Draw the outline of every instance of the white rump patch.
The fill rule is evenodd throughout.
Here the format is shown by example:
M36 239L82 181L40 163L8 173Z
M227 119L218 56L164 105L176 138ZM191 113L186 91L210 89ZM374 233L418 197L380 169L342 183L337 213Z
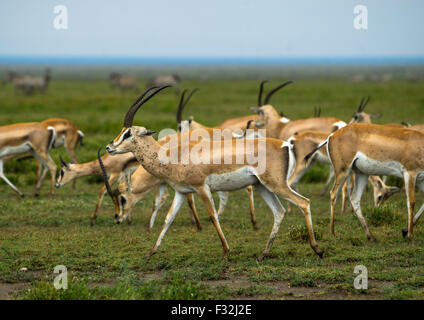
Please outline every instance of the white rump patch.
M286 123L290 122L290 119L286 118L287 117L282 117L282 119L281 117L279 121L282 123Z
M339 121L333 124L336 128L337 126L337 130L346 126L347 124L343 121Z

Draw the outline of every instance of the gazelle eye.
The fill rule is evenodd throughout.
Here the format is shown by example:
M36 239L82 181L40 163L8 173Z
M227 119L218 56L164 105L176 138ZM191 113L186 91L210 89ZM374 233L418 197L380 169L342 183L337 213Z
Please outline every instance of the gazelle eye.
M124 140L130 137L131 137L131 131L129 130L124 134L123 139Z
M125 197L121 197L120 203L121 201L121 206L124 206L126 202L126 201Z

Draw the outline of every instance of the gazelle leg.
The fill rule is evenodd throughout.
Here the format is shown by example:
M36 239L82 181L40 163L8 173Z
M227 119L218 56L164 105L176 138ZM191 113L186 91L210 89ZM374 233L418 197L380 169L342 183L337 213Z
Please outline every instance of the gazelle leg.
M167 191L166 184L160 184L157 191L154 202L153 211L149 220L148 227L148 232L151 232L154 225L155 219L158 212L165 202L166 199L169 195Z
M169 227L172 223L175 218L175 217L184 201L186 197L187 196L177 191L175 191L175 195L171 206L165 219L165 221L160 234L154 246L147 256L147 260L155 253L156 253L160 245L165 234Z
M195 222L198 230L202 230L202 227L200 223L197 211L195 206L194 199L194 195L192 194L188 194L187 197L187 201L189 206L191 210L192 216L192 220L193 218Z
M360 203L363 192L368 182L368 176L357 171L355 173L355 180L352 193L350 196L350 200L353 207L354 211L366 233L368 240L375 242L376 240L370 231L368 227L365 219L362 214Z
M4 160L0 159L0 178L2 179L21 197L25 196L24 195L19 189L10 182L4 174L3 166L3 161Z
M334 170L332 166L330 164L330 169L329 176L323 190L320 195L320 196L324 196L327 193L331 183L333 179L335 174L334 175Z
M348 176L348 171L342 171L344 172L340 172L340 174L336 175L336 179L334 184L330 192L330 203L331 209L330 226L330 230L333 235L335 234L334 227L335 209L335 205L337 200L337 196L341 189Z
M413 172L406 172L404 173L404 177L405 189L407 198L408 214L408 230L407 237L410 239L414 238L413 237L413 222L415 202L415 194L416 174Z
M413 219L413 225L415 226L417 223L420 217L424 211L424 204L422 204L420 208L416 214ZM420 181L422 182L417 183L418 187L420 188L423 193L424 191L424 181ZM407 228L403 228L402 231L403 237L406 237L407 233L408 235L408 230Z
M312 219L310 207L310 200L302 196L289 188L285 189L281 189L279 193L282 197L296 205L301 211L303 213L308 231L309 239L310 246L319 257L322 258L323 252L317 245L313 229Z
M54 188L56 177L56 165L54 161L53 161L48 153L44 154L45 153L38 153L34 150L30 151L34 157L35 158L40 161L43 166L50 171L51 177L50 195L54 195ZM35 195L38 195L44 179L45 178L45 174L43 174L40 179L36 185L36 191Z
M65 139L65 143L64 146L67 153L74 163L79 163L77 156L75 151L76 149L78 139L78 135L75 140L74 136L73 138L68 138L68 134ZM77 180L75 178L72 183L72 189L75 189Z
M284 217L285 211L278 198L274 193L270 191L261 184L257 184L255 187L262 197L272 211L274 217L274 221L272 229L265 248L264 250L258 258L259 262L268 254L273 243L282 221Z
M222 191L218 191L217 193L219 198L219 206L218 212L217 214L219 220L226 206L228 199L229 193L227 192Z
M37 170L36 173L36 184L37 186L40 182L40 178L41 180L43 165L42 167L41 161L37 160L36 161ZM37 193L36 196L38 195Z
M97 218L99 210L103 200L104 196L106 192L106 186L103 186L100 191L98 201L97 201L95 209L91 218L90 225L93 226L94 226L95 221ZM118 176L114 174L111 174L110 178L109 176L109 184L111 185L115 182L118 177Z
M342 214L345 213L346 204L346 200L348 193L348 186L349 180L346 180L344 184L343 183L342 192L342 201L341 212Z
M250 210L251 222L254 229L254 230L258 230L255 213L254 202L253 190L252 186L248 186L246 189L247 193L248 191Z
M199 195L203 201L214 226L217 232L222 244L224 253L224 257L228 252L229 251L229 247L226 239L221 228L215 208L212 196L208 186L206 184L205 186L198 188L197 191Z

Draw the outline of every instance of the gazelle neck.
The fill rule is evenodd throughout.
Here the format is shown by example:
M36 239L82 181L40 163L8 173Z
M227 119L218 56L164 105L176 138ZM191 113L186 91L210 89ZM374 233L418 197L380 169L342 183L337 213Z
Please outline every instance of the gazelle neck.
M72 164L70 169L75 171L79 177L86 176L94 174L100 174L101 170L99 164L97 160L94 160L89 162L78 164Z

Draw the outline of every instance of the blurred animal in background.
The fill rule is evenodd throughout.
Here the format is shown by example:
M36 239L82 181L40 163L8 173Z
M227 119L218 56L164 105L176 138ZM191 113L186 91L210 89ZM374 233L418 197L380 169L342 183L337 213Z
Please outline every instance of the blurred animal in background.
M47 89L51 79L51 70L47 67L43 76L21 75L11 71L7 72L6 77L2 83L7 84L9 81L13 86L16 94L19 91L27 95L33 94L37 91L44 93Z
M114 72L110 74L109 79L110 84L112 87L116 87L120 89L121 90L138 90L137 83L136 79L134 77L126 75L122 75L121 73Z
M149 81L146 86L146 88L157 87L159 87L169 85L173 87L177 96L180 92L180 88L179 83L182 81L180 77L176 74L171 74L173 75L161 75L157 76Z

